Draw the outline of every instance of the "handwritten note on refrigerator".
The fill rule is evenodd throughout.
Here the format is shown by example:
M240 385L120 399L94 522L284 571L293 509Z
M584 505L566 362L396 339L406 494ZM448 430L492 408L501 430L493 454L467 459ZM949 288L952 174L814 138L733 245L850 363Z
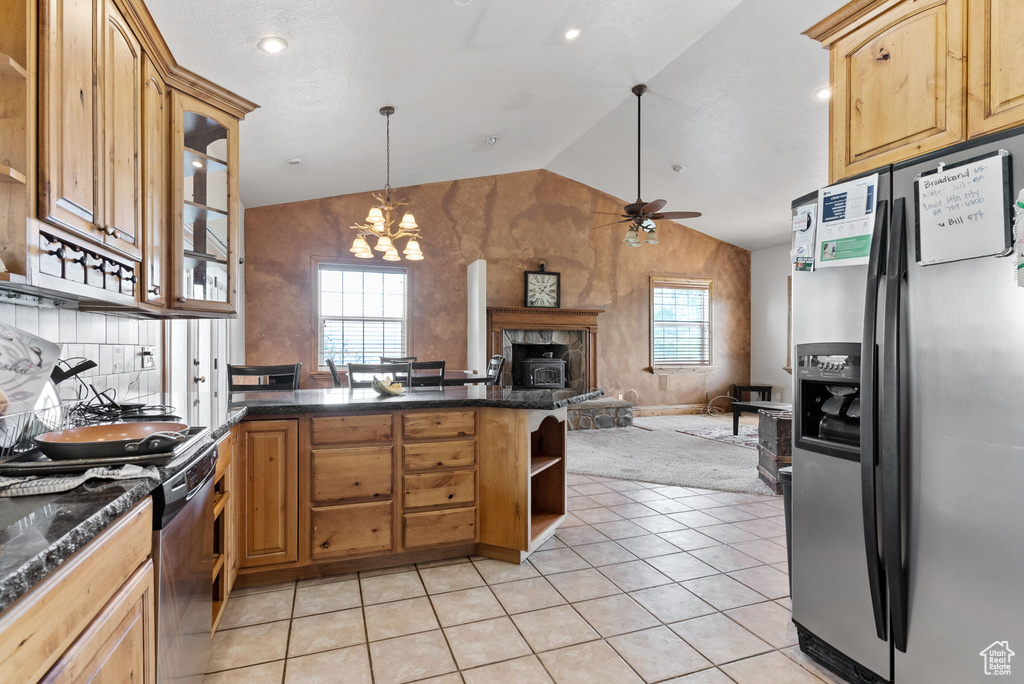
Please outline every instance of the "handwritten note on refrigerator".
M1003 149L990 155L947 166L919 175L915 180L917 231L917 263L928 265L988 256L1007 255L1012 248L1011 202L1009 184L1009 153Z

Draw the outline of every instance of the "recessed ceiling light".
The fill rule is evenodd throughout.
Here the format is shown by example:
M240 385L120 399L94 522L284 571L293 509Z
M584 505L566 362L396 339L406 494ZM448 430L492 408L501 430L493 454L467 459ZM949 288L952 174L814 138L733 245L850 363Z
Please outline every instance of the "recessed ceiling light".
M198 169L199 168L203 168L203 162L199 160L193 160L192 163L193 166Z
M580 29L576 28L571 28L564 33L566 40L573 40L577 38L581 33Z
M490 145L494 145L498 142L499 138L496 136L490 136L485 139L485 141Z
M288 43L282 38L273 36L269 36L262 39L258 43L258 47L265 52L270 53L279 53L287 49Z
M300 164L302 160L298 158L292 158L294 159L290 159L285 162L289 165L296 165Z
M820 100L828 100L831 96L831 88L826 86L818 89L814 93L816 98Z

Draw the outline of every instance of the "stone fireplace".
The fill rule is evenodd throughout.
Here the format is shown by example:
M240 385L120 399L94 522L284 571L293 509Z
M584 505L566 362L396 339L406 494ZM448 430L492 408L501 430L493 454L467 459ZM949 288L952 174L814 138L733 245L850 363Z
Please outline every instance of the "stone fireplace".
M554 376L551 370L538 374L532 367L559 367L558 361L564 362L564 381L561 387L579 392L598 388L596 356L597 316L602 310L521 308L506 308L490 307L488 313L489 355L501 354L506 360L502 382L506 386L555 388L553 384L530 383L529 377L550 381ZM545 364L536 360L546 358L555 363Z

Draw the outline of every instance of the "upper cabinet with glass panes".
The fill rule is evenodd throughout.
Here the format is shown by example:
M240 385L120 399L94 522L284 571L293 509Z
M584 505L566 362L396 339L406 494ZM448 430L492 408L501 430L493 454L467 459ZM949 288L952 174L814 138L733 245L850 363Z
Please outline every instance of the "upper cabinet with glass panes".
M172 206L172 308L220 313L233 313L236 307L237 287L237 262L236 247L238 218L237 149L237 119L186 95L175 92L173 96L173 129L176 140L173 167L175 185Z

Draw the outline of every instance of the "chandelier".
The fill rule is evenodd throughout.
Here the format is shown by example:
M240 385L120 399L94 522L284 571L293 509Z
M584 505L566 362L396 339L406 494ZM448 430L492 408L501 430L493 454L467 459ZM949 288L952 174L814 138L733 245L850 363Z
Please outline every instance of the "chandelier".
M397 227L393 229L394 221L391 213L400 207L409 205L406 201L392 199L390 181L390 117L395 111L394 106L384 106L378 112L387 118L386 150L386 181L384 193L372 195L377 203L370 209L364 223L350 226L358 232L349 251L357 258L369 259L374 257L373 251L384 252L382 259L388 261L401 261L395 242L400 239L408 238L402 252L408 260L418 261L424 258L419 245L419 228L412 213L405 212ZM376 242L372 250L366 238L375 238Z

